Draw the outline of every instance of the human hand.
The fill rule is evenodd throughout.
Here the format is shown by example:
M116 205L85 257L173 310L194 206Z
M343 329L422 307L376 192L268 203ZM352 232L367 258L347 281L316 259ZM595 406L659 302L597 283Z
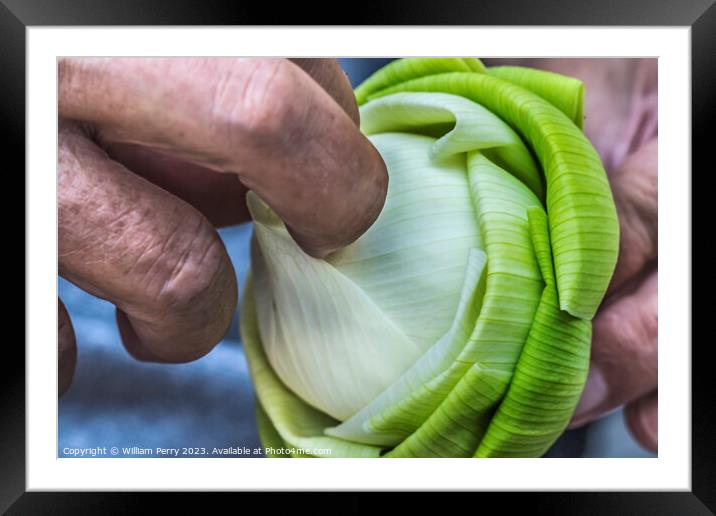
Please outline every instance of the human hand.
M591 365L588 381L570 427L579 427L624 404L627 424L636 439L646 448L656 451L658 444L657 308L658 248L657 85L657 67L655 59L529 59L529 65L576 77L582 80L586 86L585 132L599 152L609 176L619 216L621 233L620 254L613 278L601 308L594 320Z
M594 320L591 368L589 378L572 423L573 428L580 426L619 406L624 405L626 421L635 438L644 446L655 452L658 446L658 378L657 363L658 319L657 285L658 279L657 244L657 138L655 137L626 158L610 175L619 216L621 232L620 255L612 282L600 310Z
M173 363L191 361L209 352L225 335L236 307L238 292L233 268L215 227L249 221L244 195L253 189L281 216L298 244L308 253L319 258L355 240L371 225L381 210L387 188L387 172L379 154L357 128L358 112L350 85L335 60L213 59L63 59L59 61L58 258L59 274L88 292L116 304L119 330L126 350L137 359ZM70 386L76 360L75 338L68 312L58 301L59 394Z

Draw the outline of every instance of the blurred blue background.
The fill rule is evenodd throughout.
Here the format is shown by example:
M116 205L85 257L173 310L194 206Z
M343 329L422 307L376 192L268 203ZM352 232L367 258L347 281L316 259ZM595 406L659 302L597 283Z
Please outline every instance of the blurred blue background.
M58 292L71 316L78 344L78 362L72 387L59 401L58 456L69 456L63 448L119 447L166 448L203 447L209 452L214 448L242 447L255 448L260 447L254 416L254 396L247 365L241 346L236 317L226 338L208 355L192 363L179 365L152 364L135 361L124 350L117 330L113 305L93 297L61 278L58 282ZM566 432L546 455L553 457L651 457L656 456L639 447L625 427L621 411L616 411L585 428ZM251 227L246 225L219 230L237 272L241 293L248 264ZM390 59L340 59L354 86Z

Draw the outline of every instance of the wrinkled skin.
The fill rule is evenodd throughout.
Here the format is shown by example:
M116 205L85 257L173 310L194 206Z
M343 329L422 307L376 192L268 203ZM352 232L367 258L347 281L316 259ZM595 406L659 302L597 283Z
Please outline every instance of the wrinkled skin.
M593 323L592 361L588 381L572 422L572 428L581 426L622 405L626 405L625 414L628 426L637 440L647 449L655 451L658 444L657 337L658 219L657 144L658 140L657 109L657 59L527 59L523 60L485 60L490 64L515 64L544 69L579 78L585 83L585 132L600 154L610 179L620 221L621 236L619 260L606 297Z
M285 221L295 239L307 253L319 258L355 240L372 224L382 208L387 188L387 172L381 157L358 129L358 112L349 82L335 60L215 59L64 59L59 62L59 140L58 181L60 274L86 291L115 304L119 329L127 351L137 359L173 363L192 361L208 353L226 335L239 298L233 267L215 228L250 220L244 200L248 189L254 189ZM59 394L69 389L76 362L76 343L69 314L60 300L58 304Z
M281 215L304 251L320 257L356 239L376 219L386 195L387 174L380 156L357 129L358 113L348 81L334 60L178 59L74 59L60 61L59 244L59 274L91 293L114 302L125 348L138 359L166 362L186 362L207 354L227 332L238 295L232 265L214 228L250 220L243 199L248 188L254 189ZM656 60L540 59L515 62L579 77L587 85L585 131L602 157L612 185L621 224L621 254L610 289L595 321L590 377L571 426L582 425L625 403L628 427L646 448L657 449L657 112ZM60 394L70 386L76 360L76 346L70 318L60 300L58 307ZM489 64L508 64L507 60L485 61Z

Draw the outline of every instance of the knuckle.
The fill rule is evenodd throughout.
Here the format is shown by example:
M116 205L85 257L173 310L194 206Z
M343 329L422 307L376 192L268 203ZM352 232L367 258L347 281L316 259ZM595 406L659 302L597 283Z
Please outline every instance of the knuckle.
M247 83L245 92L244 103L246 109L247 123L250 128L260 133L265 132L272 133L278 128L282 127L292 115L291 91L294 86L293 75L288 62L284 60L274 60L262 65L265 69L253 74Z
M594 321L593 334L594 341L599 343L599 346L594 347L593 353L604 359L613 355L618 356L621 352L622 341L625 337L624 332L625 321L622 313L618 310L609 309L600 314Z
M222 284L232 269L221 240L209 222L198 212L190 211L172 221L170 227L161 228L157 226L147 227L128 236L129 240L121 242L114 254L126 253L127 257L117 271L121 277L126 278L133 289L122 294L126 303L145 313L148 318L163 319L167 313L192 314L199 313L213 303L215 296L223 293ZM138 215L132 212L131 217Z
M642 392L644 388L650 388L652 379L656 377L657 365L657 331L658 321L655 307L641 299L624 300L600 314L594 321L594 345L592 349L592 359L603 367L610 369L623 387L625 392Z
M230 141L248 137L256 143L272 140L278 135L282 135L293 126L300 112L295 103L292 95L295 91L298 78L292 64L284 59L268 59L251 62L249 72L243 71L237 90L236 70L231 70L219 81L214 104L216 116L221 120L220 124L228 131Z
M223 246L216 233L207 230L199 232L200 237L172 239L176 242L165 247L159 259L162 263L152 268L155 277L151 282L159 286L154 300L158 306L165 310L177 311L196 310L210 303L215 290L222 285L217 285L217 279L227 268L226 258Z

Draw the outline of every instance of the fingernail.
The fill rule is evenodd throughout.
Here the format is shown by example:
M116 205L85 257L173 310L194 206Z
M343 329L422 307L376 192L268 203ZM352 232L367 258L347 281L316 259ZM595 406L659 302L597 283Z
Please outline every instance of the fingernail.
M571 429L580 426L583 422L583 418L599 406L606 400L608 393L607 384L601 370L597 367L592 367L589 372L587 381L583 392L569 427Z

